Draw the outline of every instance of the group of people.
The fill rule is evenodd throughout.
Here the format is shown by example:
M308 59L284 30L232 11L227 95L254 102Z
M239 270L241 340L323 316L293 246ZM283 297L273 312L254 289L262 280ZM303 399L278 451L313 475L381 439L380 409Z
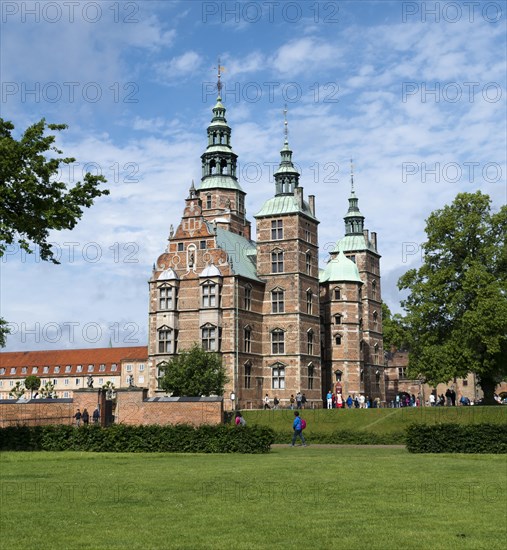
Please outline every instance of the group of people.
M292 393L289 400L289 409L293 410L295 405L297 409L304 409L307 402L306 394L298 392L295 397ZM264 410L271 409L271 401L269 396L266 392L263 402L263 406ZM280 400L276 395L273 400L273 409L280 409Z
M85 425L89 425L90 415L85 407L81 413L79 407L74 416L77 428L81 425L81 421ZM92 417L93 423L98 425L100 418L100 412L98 406L93 412Z
M380 408L380 398L370 399L370 397L363 394L355 395L353 398L350 394L345 401L341 393L334 393L330 390L326 396L326 401L327 409L342 408L346 408L350 409L355 408Z

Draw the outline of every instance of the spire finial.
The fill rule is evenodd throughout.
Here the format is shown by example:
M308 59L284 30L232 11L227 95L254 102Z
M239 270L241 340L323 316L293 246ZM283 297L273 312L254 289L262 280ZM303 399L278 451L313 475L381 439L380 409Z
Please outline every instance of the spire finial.
M217 68L217 86L218 98L216 99L221 99L221 92L222 88L221 77L223 71L225 70L223 66L221 66L220 61L220 57L218 57L216 70Z
M354 170L353 159L350 159L350 168L351 186L351 192L354 193Z
M288 127L287 114L288 110L287 107L287 103L286 105L285 103L283 112L284 114L284 133L285 143L288 143Z

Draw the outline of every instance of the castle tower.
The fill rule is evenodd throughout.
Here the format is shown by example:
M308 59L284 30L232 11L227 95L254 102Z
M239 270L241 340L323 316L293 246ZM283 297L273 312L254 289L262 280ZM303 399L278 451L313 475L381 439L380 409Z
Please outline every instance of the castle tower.
M315 402L318 407L321 403L321 385L318 262L318 221L315 215L315 203L312 195L307 203L303 196L303 189L299 184L299 174L292 161L292 153L288 141L287 122L285 119L285 138L279 166L275 174L275 196L266 201L255 217L257 225L257 275L266 282L263 303L264 321L262 335L262 343L264 392L285 402L298 391L305 393L309 402Z
M358 201L354 188L353 170L351 168L351 192L349 198L349 208L344 218L345 224L345 236L339 240L331 253L332 261L343 262L345 257L355 265L362 285L356 284L357 298L350 299L352 289L347 281L347 293L343 292L342 297L335 300L329 300L330 307L324 307L325 315L329 323L335 323L337 314L345 322L345 314L339 311L340 307L347 313L348 324L352 321L357 327L359 350L359 380L345 369L340 372L333 371L335 360L342 352L344 361L350 356L338 339L333 339L328 335L328 340L332 346L326 361L326 381L337 383L341 375L348 380L347 392L361 392L372 398L385 398L384 371L384 356L383 351L380 276L380 255L377 250L377 236L375 232L370 233L364 226L364 217L359 210ZM352 273L351 265L348 263L347 272ZM357 300L357 308L351 304ZM353 311L358 318L353 320ZM353 373L357 367L353 365ZM341 339L345 343L347 339Z

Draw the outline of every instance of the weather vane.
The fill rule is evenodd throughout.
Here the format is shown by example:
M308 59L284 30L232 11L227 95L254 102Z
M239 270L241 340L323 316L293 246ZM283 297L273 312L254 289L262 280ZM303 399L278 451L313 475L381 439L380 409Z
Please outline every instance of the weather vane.
M351 190L353 193L354 189L354 184L353 163L353 159L350 159L350 167L351 185Z
M225 72L225 67L221 66L220 62L220 58L218 58L217 65L217 67L212 68L217 70L217 86L218 94L220 97L222 88L221 77L222 72Z

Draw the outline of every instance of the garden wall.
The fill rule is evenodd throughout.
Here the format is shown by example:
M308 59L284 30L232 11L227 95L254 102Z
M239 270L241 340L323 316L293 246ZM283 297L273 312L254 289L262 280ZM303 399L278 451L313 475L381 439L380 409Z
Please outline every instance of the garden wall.
M223 420L223 398L215 397L178 398L164 397L146 398L147 390L139 388L117 389L113 409L114 423L137 425L160 424L190 424L196 426L204 424L220 424ZM104 395L93 389L75 390L73 399L36 399L25 401L0 400L0 427L4 427L16 425L25 425L72 424L74 415L78 408L82 411L86 408L90 415L90 424L92 414L98 403L104 403ZM102 404L101 411L103 424L105 408Z

